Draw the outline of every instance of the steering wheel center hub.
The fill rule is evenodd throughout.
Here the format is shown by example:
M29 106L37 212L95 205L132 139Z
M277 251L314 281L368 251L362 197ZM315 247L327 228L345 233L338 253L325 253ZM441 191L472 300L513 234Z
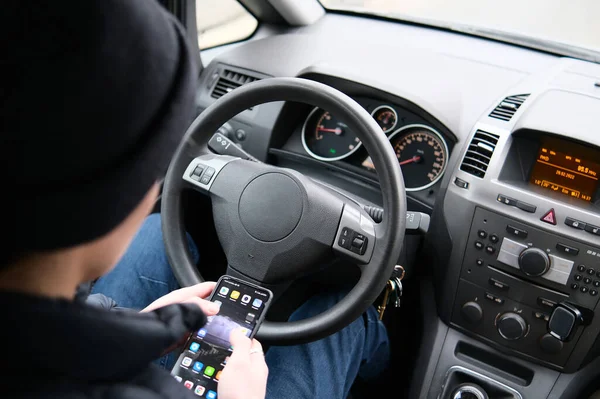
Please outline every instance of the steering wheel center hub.
M239 216L244 229L255 239L266 242L278 241L288 236L297 226L301 218L303 210L303 192L297 182L290 177L282 173L271 172L261 175L252 180L244 189L239 199Z

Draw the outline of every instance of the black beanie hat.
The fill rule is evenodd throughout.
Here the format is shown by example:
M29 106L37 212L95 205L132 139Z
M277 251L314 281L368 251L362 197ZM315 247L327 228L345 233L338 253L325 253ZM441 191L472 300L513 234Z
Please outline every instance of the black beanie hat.
M197 73L194 56L176 19L154 0L62 0L37 2L6 2L0 14L0 156L2 229L0 265L27 253L69 247L95 239L111 231L133 211L156 181L163 176L175 149L192 120Z

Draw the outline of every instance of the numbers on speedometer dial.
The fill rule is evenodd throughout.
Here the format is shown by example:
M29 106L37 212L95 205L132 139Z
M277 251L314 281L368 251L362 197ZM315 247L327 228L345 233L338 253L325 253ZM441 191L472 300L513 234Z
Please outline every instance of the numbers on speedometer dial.
M407 191L412 191L421 190L429 187L436 183L442 176L446 168L448 155L448 148L443 138L439 133L429 126L416 124L405 126L394 132L389 138L401 166Z

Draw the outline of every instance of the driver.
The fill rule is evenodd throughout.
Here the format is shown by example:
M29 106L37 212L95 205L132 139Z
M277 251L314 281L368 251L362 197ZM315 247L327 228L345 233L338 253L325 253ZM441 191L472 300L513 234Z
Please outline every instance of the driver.
M213 281L179 289L167 261L162 240L159 215L149 215L159 195L159 184L174 150L193 117L197 67L181 27L157 2L146 0L66 0L32 5L15 2L4 5L0 17L2 74L0 88L0 163L3 173L4 194L1 201L5 231L0 259L0 300L2 304L4 361L0 367L2 397L121 398L170 398L197 397L169 375L175 350L191 332L204 325L206 317L218 313L218 307L205 299L214 287ZM234 350L219 381L218 395L220 399L259 398L346 398L356 375L371 379L385 367L389 355L387 335L373 308L340 332L310 344L270 348L263 357L260 344L236 330L230 334ZM301 319L323 312L343 296L339 294L314 297L299 308L290 318ZM197 249L190 237L189 246L198 261ZM88 296L92 281L94 295Z

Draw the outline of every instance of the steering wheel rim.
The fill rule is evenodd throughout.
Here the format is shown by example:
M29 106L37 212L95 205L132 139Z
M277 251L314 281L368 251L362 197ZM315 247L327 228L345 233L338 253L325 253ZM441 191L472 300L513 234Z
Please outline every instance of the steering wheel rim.
M194 264L186 243L182 204L182 192L188 188L182 177L191 161L199 155L209 153L207 142L218 128L243 110L265 103L277 101L292 101L306 103L329 111L345 121L360 139L370 155L377 171L382 193L384 213L382 222L376 225L376 240L370 260L361 270L361 277L352 290L337 305L322 313L304 320L289 322L263 322L256 337L268 343L283 345L310 342L322 338L338 331L363 314L378 296L392 272L401 251L405 232L406 199L403 178L396 156L386 136L366 110L347 95L322 83L300 78L270 78L247 84L220 98L200 114L190 126L172 159L163 184L161 211L163 233L168 260L180 285L187 286L202 282L203 278Z

